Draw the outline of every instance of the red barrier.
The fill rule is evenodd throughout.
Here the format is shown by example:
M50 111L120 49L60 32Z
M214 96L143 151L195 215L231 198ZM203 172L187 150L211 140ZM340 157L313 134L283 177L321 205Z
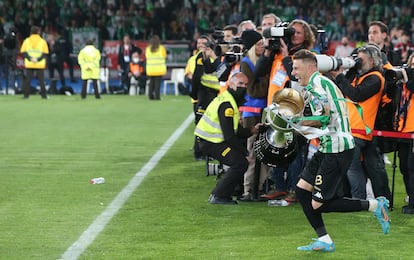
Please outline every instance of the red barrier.
M372 135L377 136L388 137L397 138L410 139L414 139L414 133L407 133L392 131L377 130L373 130L372 133ZM356 133L364 135L366 135L366 131L365 130L357 129L352 129L352 133Z

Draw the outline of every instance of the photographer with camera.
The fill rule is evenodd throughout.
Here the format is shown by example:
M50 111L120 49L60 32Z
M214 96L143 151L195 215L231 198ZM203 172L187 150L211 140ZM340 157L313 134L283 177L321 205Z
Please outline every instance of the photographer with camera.
M204 39L206 38L209 40L202 45L204 46L200 46L200 51L195 58L195 68L192 77L192 89L190 95L192 99L197 100L195 121L196 125L204 113L205 110L210 103L217 95L219 91L220 87L218 79L216 75L216 70L218 65L220 61L217 56L215 52L216 47L217 47L216 43L206 36L200 36Z
M404 133L414 133L414 94L413 96L414 88L414 54L411 54L408 59L407 67L401 70L402 73L407 75L403 75L404 80L402 92L399 113L398 131ZM403 176L403 179L407 196L404 200L409 204L402 208L402 214L414 214L414 143L412 139L401 139L398 140L397 146L400 172Z
M196 51L187 61L185 72L185 76L189 83L191 88L189 90L190 96L192 97L191 100L193 107L194 118L195 118L194 122L196 125L199 119L197 115L197 109L198 111L197 103L198 103L196 90L194 93L191 92L193 88L192 85L192 81L197 62L202 63L202 59L200 57L197 61L197 57L204 51L206 43L211 40L205 35L202 35L197 38L196 43ZM193 153L195 160L204 160L205 158L202 153L199 149L198 144L194 138Z
M230 77L235 73L240 71L240 62L243 56L243 55L241 46L243 42L239 37L244 30L254 31L255 26L250 20L239 23L239 26L232 25L228 25L224 27L223 32L223 36L219 42L220 58L220 63L217 68L217 76L220 82L220 94L226 90L228 86ZM242 26L240 25L245 24Z
M305 20L295 19L286 27L283 24L275 27L266 28L263 32L263 36L268 40L268 44L264 53L257 62L255 69L255 77L264 76L267 72L269 77L269 82L267 100L267 105L272 104L274 94L281 89L291 87L300 91L303 89L297 84L297 80L291 76L293 62L291 56L299 50L304 49L309 50L313 48L315 41L315 37L309 24ZM289 194L289 199L295 201L294 189L298 178L299 173L303 167L305 162L305 155L307 148L307 142L302 137L298 135L299 142L297 155L291 163L282 163L272 169L271 176L275 186L275 191L263 196L268 199L272 199ZM287 172L287 179L285 179L285 172Z
M359 130L359 132L353 132L356 146L352 162L348 170L347 174L350 187L350 192L353 198L365 199L367 195L366 188L367 176L371 181L375 197L383 196L390 200L391 195L388 183L388 178L382 156L378 151L376 141L371 133L374 128L375 121L379 105L381 101L385 85L385 80L382 74L382 67L383 67L381 50L375 44L367 44L357 50L359 62L344 75L342 67L339 70L330 72L336 83L343 93L345 97L357 103L357 107L353 102L347 102L349 113L350 124L352 130Z
M235 26L226 26L223 31L217 30L212 31L211 38L203 34L197 41L197 49L200 51L190 59L195 60L195 67L191 77L192 88L190 95L193 100L197 100L195 107L195 124L197 124L212 99L220 93L224 92L225 88L221 88L221 81L225 86L225 82L228 80L230 73L234 68L235 60L228 60L234 56L232 51L234 36L232 36L237 29ZM197 141L195 142L193 150L194 150L194 155L196 160L203 159L204 157L199 150ZM231 53L227 59L223 51ZM226 41L231 39L231 42ZM239 71L238 66L236 71Z
M258 60L264 51L264 41L262 35L256 31L252 30L247 30L242 33L241 37L243 44L243 52L244 56L240 62L240 71L248 77L247 93L245 97L246 102L239 108L242 113L242 121L243 127L248 128L253 126L260 122L262 109L266 107L267 101L268 77L255 78L254 72L254 68ZM249 161L249 166L244 175L244 191L243 196L239 199L242 201L251 201L255 199L256 194L252 194L255 189L253 185L257 185L254 181L256 160L255 159L255 153L253 148L253 144L257 136L253 135L247 139L247 149L252 160ZM260 166L260 174L258 186L257 187L261 190L265 181L268 177L269 167L263 164Z
M388 81L386 78L385 87L377 115L376 121L374 127L377 130L381 130L394 131L394 124L393 120L395 111L394 110L394 104L393 100L395 100L396 90L394 82ZM390 54L391 52L388 48L385 43L388 37L389 30L387 25L381 21L373 21L369 23L368 34L368 43L377 45L380 48L381 52L383 67L384 70L389 70L393 68L393 66L390 62ZM380 150L383 155L384 160L389 160L384 154L395 150L394 147L395 140L389 137L375 136L374 137Z

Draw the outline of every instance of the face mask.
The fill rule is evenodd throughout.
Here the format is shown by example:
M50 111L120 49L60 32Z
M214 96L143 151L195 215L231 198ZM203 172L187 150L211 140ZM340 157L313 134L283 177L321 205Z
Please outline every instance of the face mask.
M236 91L231 88L228 89L228 90L233 96L234 97L237 104L240 105L244 104L246 102L245 97L247 90L247 88L243 87L237 87Z
M132 59L133 63L138 63L140 61L139 58L134 58Z

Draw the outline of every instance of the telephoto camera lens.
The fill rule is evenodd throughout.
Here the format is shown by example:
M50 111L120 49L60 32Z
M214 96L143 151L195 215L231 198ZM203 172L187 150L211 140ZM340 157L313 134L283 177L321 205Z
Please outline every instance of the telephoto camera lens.
M209 163L208 166L208 174L211 175L218 175L220 172L220 165L216 163Z

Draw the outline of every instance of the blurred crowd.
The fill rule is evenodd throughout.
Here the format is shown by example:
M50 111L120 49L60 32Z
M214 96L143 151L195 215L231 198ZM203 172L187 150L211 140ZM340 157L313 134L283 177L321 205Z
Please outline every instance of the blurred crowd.
M339 41L344 36L348 36L351 41L365 41L368 22L374 20L382 20L391 28L398 27L407 32L412 40L414 35L414 2L405 0L343 0L339 1L327 0L305 0L262 0L258 1L248 0L241 1L229 0L224 1L206 0L110 0L103 1L90 0L0 0L0 29L7 33L12 28L17 32L19 41L28 36L31 25L40 26L45 33L50 33L56 30L87 27L94 27L99 29L101 40L121 40L126 33L130 33L132 40L148 40L151 35L156 34L160 36L161 40L192 40L196 32L203 34L215 28L221 28L230 24L238 24L243 20L251 19L255 24L260 24L260 19L264 14L272 12L279 16L282 20L288 22L296 18L304 20L311 24L319 25L327 31L329 40Z

